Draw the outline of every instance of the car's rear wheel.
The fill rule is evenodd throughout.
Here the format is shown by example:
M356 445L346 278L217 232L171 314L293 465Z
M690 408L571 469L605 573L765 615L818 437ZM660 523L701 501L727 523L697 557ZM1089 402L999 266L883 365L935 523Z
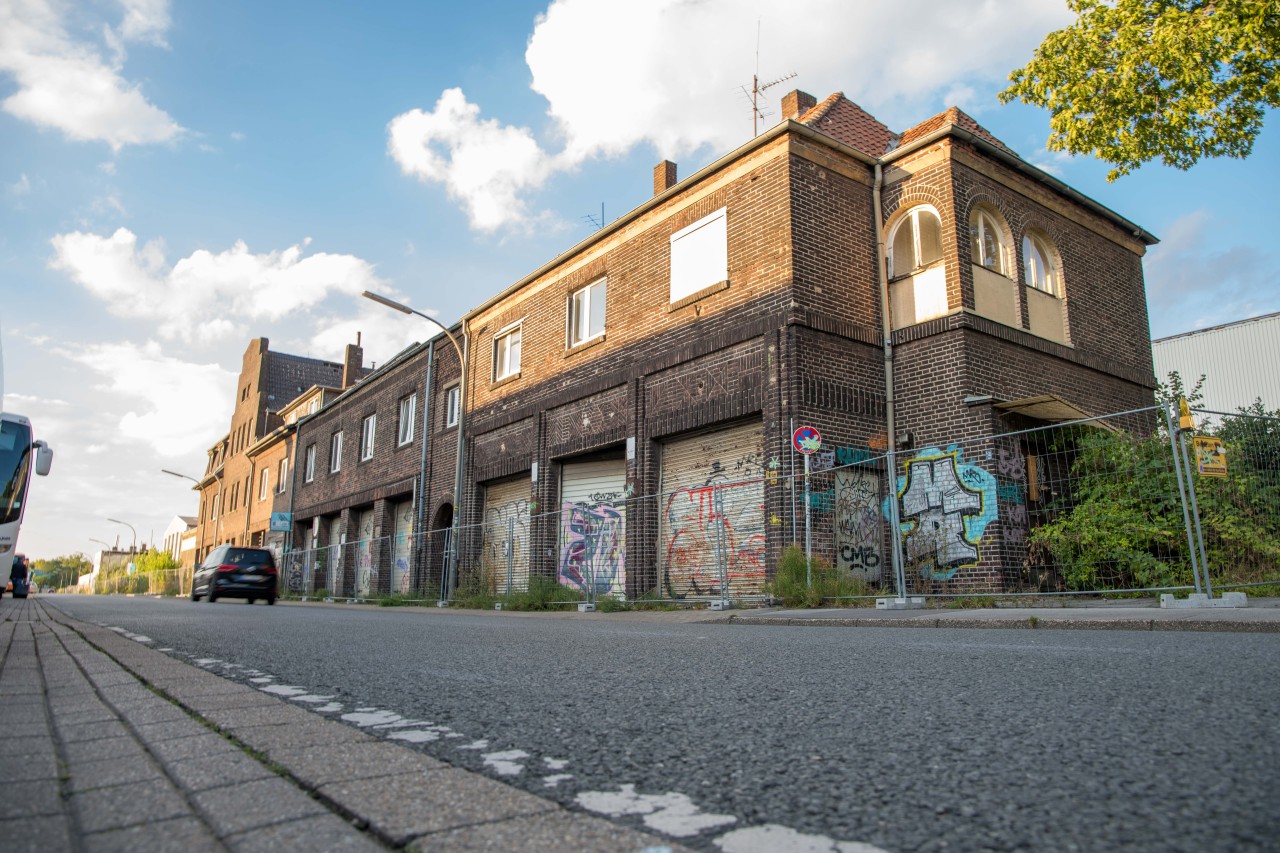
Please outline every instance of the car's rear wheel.
M269 605L274 605L276 601L276 595L269 595L266 599L266 603Z
M256 598L254 597L248 597L247 599L247 603L248 605L252 605L256 602Z
M207 601L210 603L214 603L217 597L214 589L212 585L208 588L207 597Z

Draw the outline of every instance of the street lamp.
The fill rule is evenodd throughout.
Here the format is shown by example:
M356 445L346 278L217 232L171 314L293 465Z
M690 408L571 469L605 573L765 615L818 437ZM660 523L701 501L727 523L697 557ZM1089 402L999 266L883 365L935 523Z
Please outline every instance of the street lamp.
M200 481L193 477L166 469L160 469L161 472L177 477L190 480L198 486Z
M102 545L110 549L113 547L110 543L94 538L90 538L89 541L97 543Z
M108 521L126 526L130 528L133 538L131 546L131 553L136 551L136 531L132 525L127 522L111 518L107 518Z
M463 474L464 470L466 394L467 382L466 340L464 331L464 345L460 346L454 335L441 323L428 315L382 295L365 290L362 296L399 312L418 316L437 326L445 335L453 346L459 360L460 371L458 424L454 496L455 503L448 570L442 591L442 602L446 600L453 581L456 576L459 553L459 538L464 503L463 496ZM425 493L425 484L420 484L419 493ZM425 427L423 441L427 440Z

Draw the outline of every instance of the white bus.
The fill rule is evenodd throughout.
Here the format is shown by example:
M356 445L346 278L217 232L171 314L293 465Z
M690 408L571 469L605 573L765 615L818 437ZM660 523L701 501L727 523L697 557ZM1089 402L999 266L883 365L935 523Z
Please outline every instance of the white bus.
M44 442L34 440L30 422L25 416L0 412L0 583L7 581L16 548L18 535L25 508L26 497L32 470L38 475L47 475L51 467L53 452Z

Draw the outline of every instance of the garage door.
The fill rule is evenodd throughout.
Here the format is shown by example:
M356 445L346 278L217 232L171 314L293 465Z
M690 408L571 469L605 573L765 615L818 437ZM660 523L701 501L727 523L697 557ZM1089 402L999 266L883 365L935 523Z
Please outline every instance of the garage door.
M498 594L506 594L513 590L526 590L528 586L529 564L528 542L529 506L531 491L531 480L527 477L486 486L483 538L482 570L492 590Z
M345 549L345 537L341 523L341 516L331 518L328 525L329 535L328 558L326 562L327 588L331 596L342 594L343 564L343 553Z
M659 556L665 592L677 598L722 595L722 572L727 578L729 594L734 597L759 594L765 579L764 477L763 424L753 423L666 442L662 454Z
M359 513L357 520L357 532L355 577L354 592L355 597L364 598L370 595L373 579L372 552L372 543L374 514L372 509L367 509Z
M413 501L400 501L393 505L394 533L392 550L391 589L393 593L406 594L410 593L412 554L412 536L414 515Z
M625 598L625 494L626 477L625 460L615 460L564 464L561 470L561 508L559 554L559 582L582 592Z

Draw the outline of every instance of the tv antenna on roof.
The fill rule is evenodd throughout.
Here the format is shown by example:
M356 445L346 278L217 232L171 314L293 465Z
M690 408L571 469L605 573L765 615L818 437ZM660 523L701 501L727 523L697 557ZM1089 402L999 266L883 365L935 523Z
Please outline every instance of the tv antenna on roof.
M595 227L596 231L602 229L606 223L604 208L604 204L602 201L598 220L594 214L583 215L581 218Z
M753 137L758 135L758 121L769 113L759 106L759 96L768 89L780 83L798 76L796 72L789 73L782 77L763 84L759 83L759 55L761 22L758 18L757 27L756 66L750 93L743 87L739 87L742 92L751 102L753 117Z

